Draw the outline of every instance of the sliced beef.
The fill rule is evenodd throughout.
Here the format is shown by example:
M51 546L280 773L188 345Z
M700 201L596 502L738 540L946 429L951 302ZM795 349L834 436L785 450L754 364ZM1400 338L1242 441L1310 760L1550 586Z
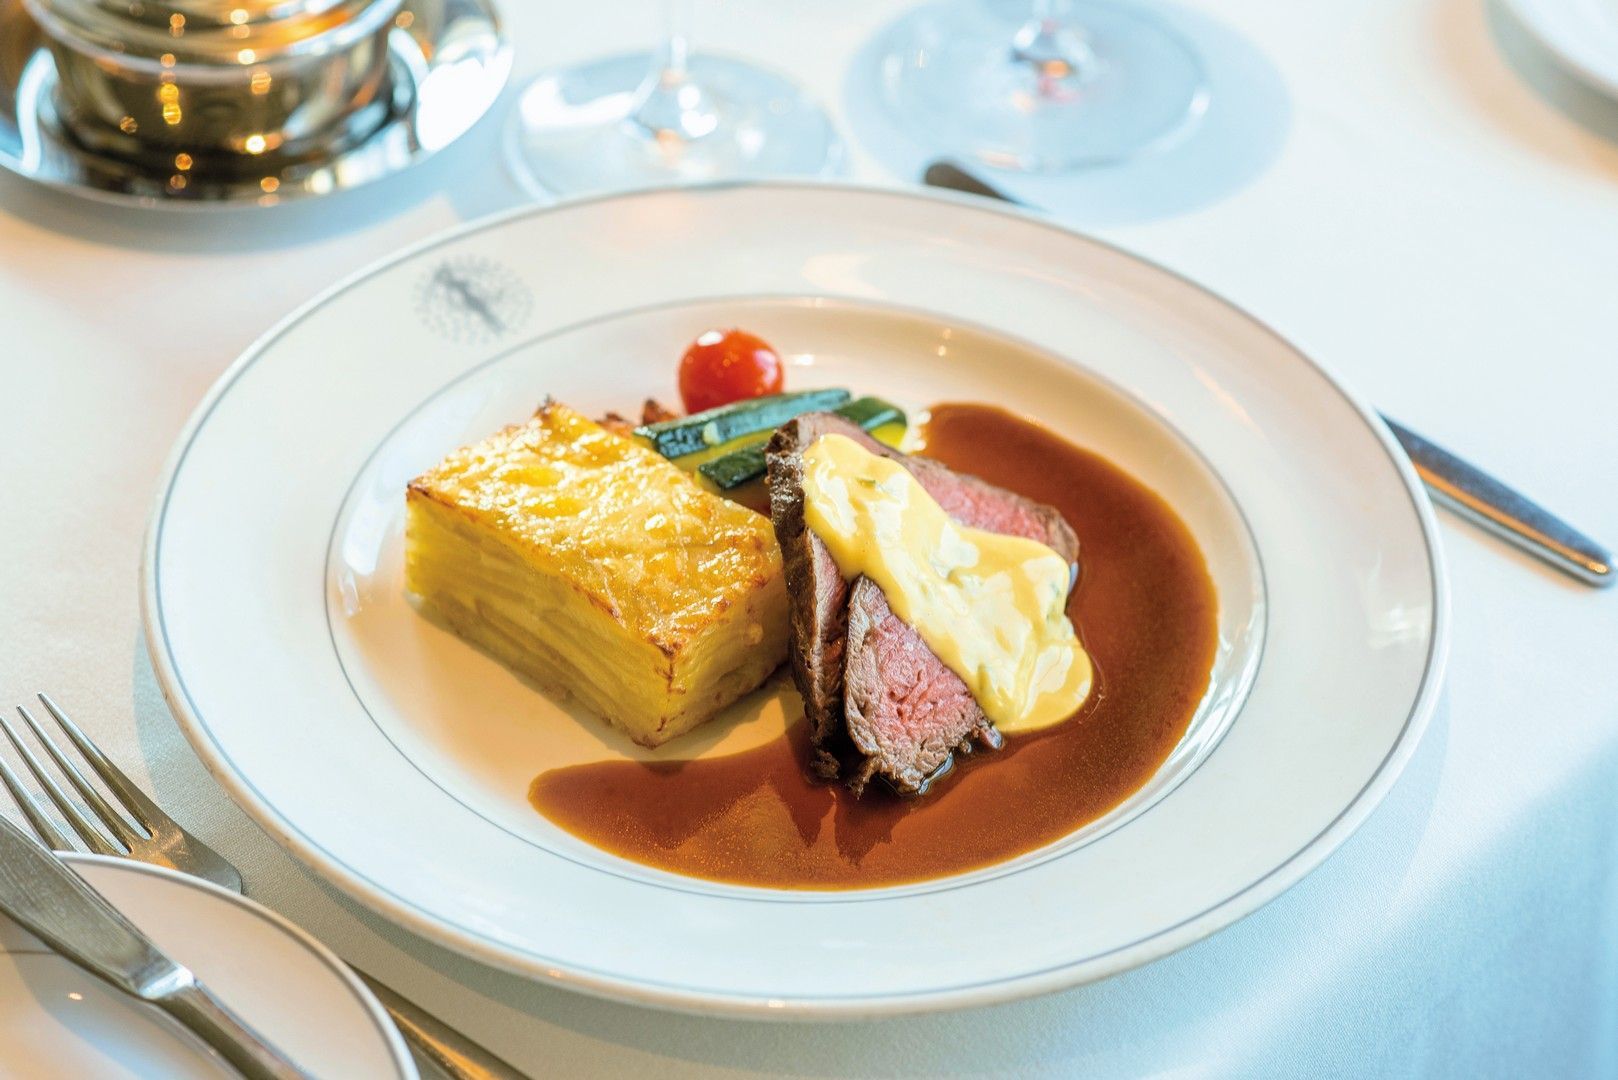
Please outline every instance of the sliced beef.
M824 779L842 776L858 791L876 774L902 793L916 793L972 741L997 748L1000 738L962 681L929 650L914 629L894 616L878 586L862 578L850 590L826 547L805 525L802 453L822 434L837 433L903 465L952 518L965 525L1042 541L1071 563L1077 558L1077 538L1057 511L926 459L911 457L882 446L854 424L830 413L811 413L793 420L777 431L767 451L771 516L783 554L786 581L791 599L791 661L815 749L811 767Z
M823 779L836 779L842 767L837 753L843 718L842 679L848 588L828 549L807 527L804 516L802 452L825 430L864 432L833 414L819 413L797 418L776 431L767 448L767 483L772 521L783 556L784 572L790 601L789 657L794 679L803 700L813 748L811 769Z
M859 793L873 775L881 775L900 793L918 793L951 764L955 750L970 751L973 741L988 748L999 748L1002 738L976 702L966 684L929 649L915 629L894 615L881 588L861 575L851 587L847 612L847 645L844 672L844 706L847 735L863 759L849 777L849 784Z

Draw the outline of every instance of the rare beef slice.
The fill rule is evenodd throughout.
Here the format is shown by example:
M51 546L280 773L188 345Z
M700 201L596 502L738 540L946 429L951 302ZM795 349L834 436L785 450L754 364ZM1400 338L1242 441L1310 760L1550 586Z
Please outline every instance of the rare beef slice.
M843 434L869 450L901 463L953 519L966 526L1039 540L1072 564L1077 558L1077 538L1057 511L927 459L908 456L881 445L855 425L832 413L810 413L789 422L774 434L767 451L771 517L782 552L790 605L790 658L794 680L803 698L814 750L810 766L823 779L844 778L858 793L873 776L881 776L900 794L919 793L952 762L954 753L978 745L997 749L1001 738L961 680L934 655L913 627L896 618L880 588L864 577L846 582L827 548L805 524L802 456L815 439L827 433Z

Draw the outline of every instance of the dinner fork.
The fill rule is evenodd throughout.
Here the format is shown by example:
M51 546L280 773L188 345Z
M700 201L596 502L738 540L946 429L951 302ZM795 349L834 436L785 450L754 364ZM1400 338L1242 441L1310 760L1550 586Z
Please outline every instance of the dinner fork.
M120 804L124 814L115 809L89 781L25 706L17 706L20 716L57 769L94 815L93 819L74 802L51 775L51 771L29 747L13 723L0 714L0 728L51 803L91 853L121 857L177 870L243 894L242 876L232 864L173 820L117 767L47 694L39 693L39 699L65 737ZM412 1049L453 1080L528 1080L523 1073L355 967L350 968L377 996ZM35 834L53 851L77 851L71 840L52 822L41 802L25 787L17 773L0 756L0 778Z

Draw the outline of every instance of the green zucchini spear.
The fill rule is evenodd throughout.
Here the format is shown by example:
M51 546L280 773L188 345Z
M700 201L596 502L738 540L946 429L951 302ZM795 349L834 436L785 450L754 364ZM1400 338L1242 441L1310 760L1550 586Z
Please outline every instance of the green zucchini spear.
M765 439L699 465L697 471L722 491L732 490L763 475L766 470ZM856 424L891 445L903 434L906 417L901 409L881 399L867 396L830 410ZM879 433L877 429L892 429Z
M834 388L801 391L748 399L694 414L636 428L634 433L666 458L675 459L715 448L744 436L773 430L789 420L803 413L833 409L848 402L851 395L847 390Z

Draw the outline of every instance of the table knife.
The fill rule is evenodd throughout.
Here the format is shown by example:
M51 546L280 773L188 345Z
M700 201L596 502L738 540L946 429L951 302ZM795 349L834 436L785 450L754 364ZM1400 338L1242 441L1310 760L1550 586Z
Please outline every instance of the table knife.
M1407 454L1434 501L1588 585L1609 588L1618 578L1611 551L1490 475L1383 415L1382 420ZM948 161L935 161L926 168L923 178L926 184L1034 209Z
M247 1080L307 1080L307 1075L259 1036L197 980L190 970L172 960L58 858L0 815L0 910L64 957L122 991L159 1008L197 1036Z

